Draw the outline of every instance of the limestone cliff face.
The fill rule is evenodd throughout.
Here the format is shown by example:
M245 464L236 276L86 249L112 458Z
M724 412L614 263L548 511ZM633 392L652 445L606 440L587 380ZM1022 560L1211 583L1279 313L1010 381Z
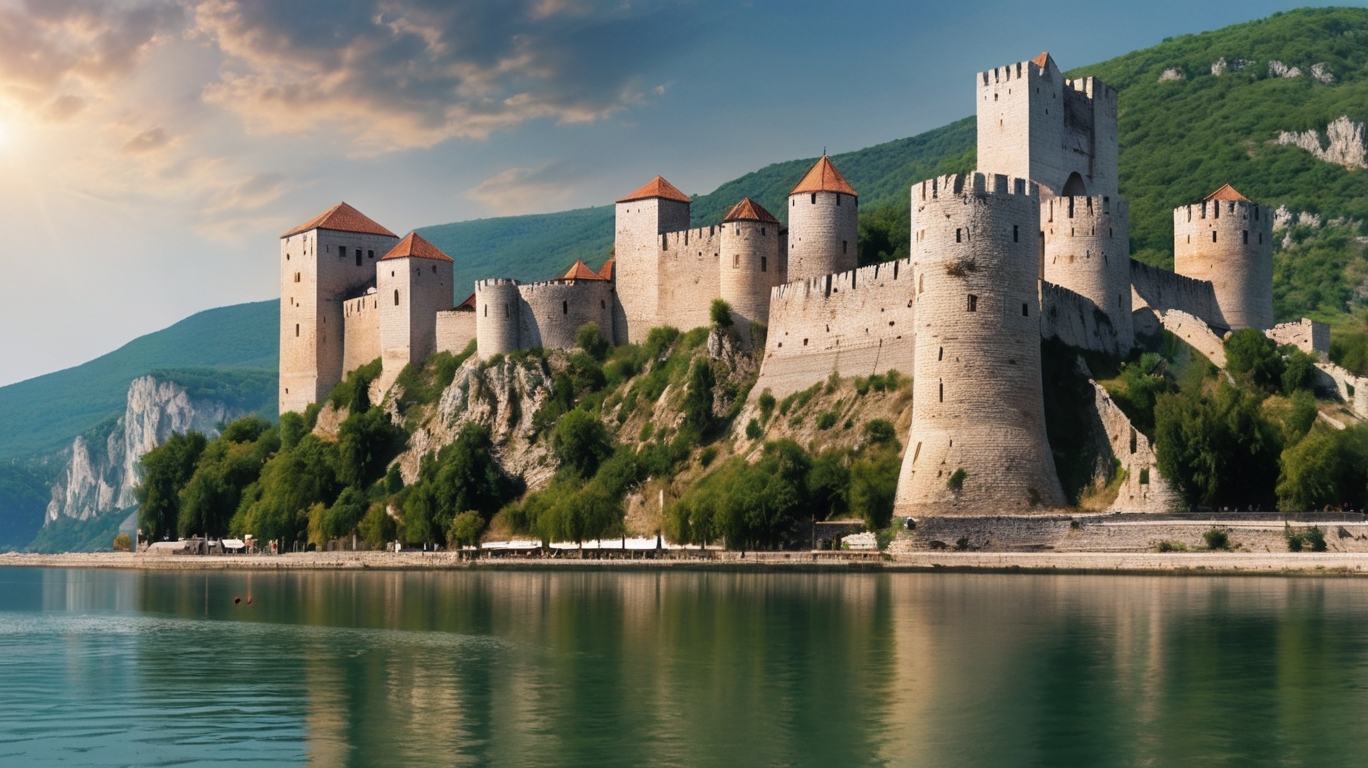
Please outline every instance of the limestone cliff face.
M132 493L139 479L138 463L145 454L162 443L174 432L198 431L211 438L217 436L219 424L245 415L242 411L218 401L192 398L181 385L144 376L131 383L123 416L97 427L73 441L62 479L53 486L45 517L45 524L67 517L84 520L112 510L129 508L137 504Z

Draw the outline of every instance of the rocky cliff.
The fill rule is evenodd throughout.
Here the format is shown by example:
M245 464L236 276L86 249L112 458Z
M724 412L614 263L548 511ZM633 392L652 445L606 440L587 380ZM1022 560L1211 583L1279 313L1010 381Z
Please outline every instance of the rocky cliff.
M52 488L44 522L45 527L63 518L86 520L107 512L136 506L133 491L139 479L138 463L143 456L175 432L198 431L211 438L217 436L220 423L246 415L246 411L215 399L194 397L180 384L144 376L133 381L128 390L124 415L108 421L77 437L67 451L66 466L61 478Z

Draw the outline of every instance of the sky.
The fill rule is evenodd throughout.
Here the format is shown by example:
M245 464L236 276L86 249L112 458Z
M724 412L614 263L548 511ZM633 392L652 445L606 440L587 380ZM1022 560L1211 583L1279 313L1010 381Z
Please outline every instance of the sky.
M1299 6L1294 2L1194 3L1190 0L1013 2L646 0L107 0L0 0L0 243L0 386L78 364L206 308L278 297L278 235L344 199L398 234L442 222L604 205L660 174L688 193L706 193L730 179L774 162L848 151L922 132L973 113L972 74L1049 50L1063 69L1099 62L1172 36L1218 28Z

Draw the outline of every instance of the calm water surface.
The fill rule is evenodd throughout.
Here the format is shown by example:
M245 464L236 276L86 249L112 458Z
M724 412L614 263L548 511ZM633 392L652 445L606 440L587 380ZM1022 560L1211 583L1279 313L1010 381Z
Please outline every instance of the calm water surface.
M1368 581L1260 578L1103 577L945 574L853 575L674 573L160 573L0 568L0 765L184 765L247 762L263 765L736 766L1020 766L1364 765L1368 753Z

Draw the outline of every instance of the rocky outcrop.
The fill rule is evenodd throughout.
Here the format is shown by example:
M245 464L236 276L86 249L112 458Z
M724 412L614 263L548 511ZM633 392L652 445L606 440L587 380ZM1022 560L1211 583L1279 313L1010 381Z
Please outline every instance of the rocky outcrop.
M1304 149L1323 161L1336 164L1351 169L1368 167L1365 158L1368 154L1364 141L1364 123L1352 121L1348 116L1341 116L1327 126L1324 144L1318 131L1314 129L1303 132L1282 131L1274 141L1278 145L1294 146Z
M198 431L211 438L217 436L219 424L246 415L243 411L216 400L192 398L183 387L175 383L145 376L133 381L128 391L124 414L93 429L73 440L61 481L53 486L45 517L45 526L63 517L85 520L113 510L129 508L136 505L133 491L140 478L139 462L143 456L176 432Z

